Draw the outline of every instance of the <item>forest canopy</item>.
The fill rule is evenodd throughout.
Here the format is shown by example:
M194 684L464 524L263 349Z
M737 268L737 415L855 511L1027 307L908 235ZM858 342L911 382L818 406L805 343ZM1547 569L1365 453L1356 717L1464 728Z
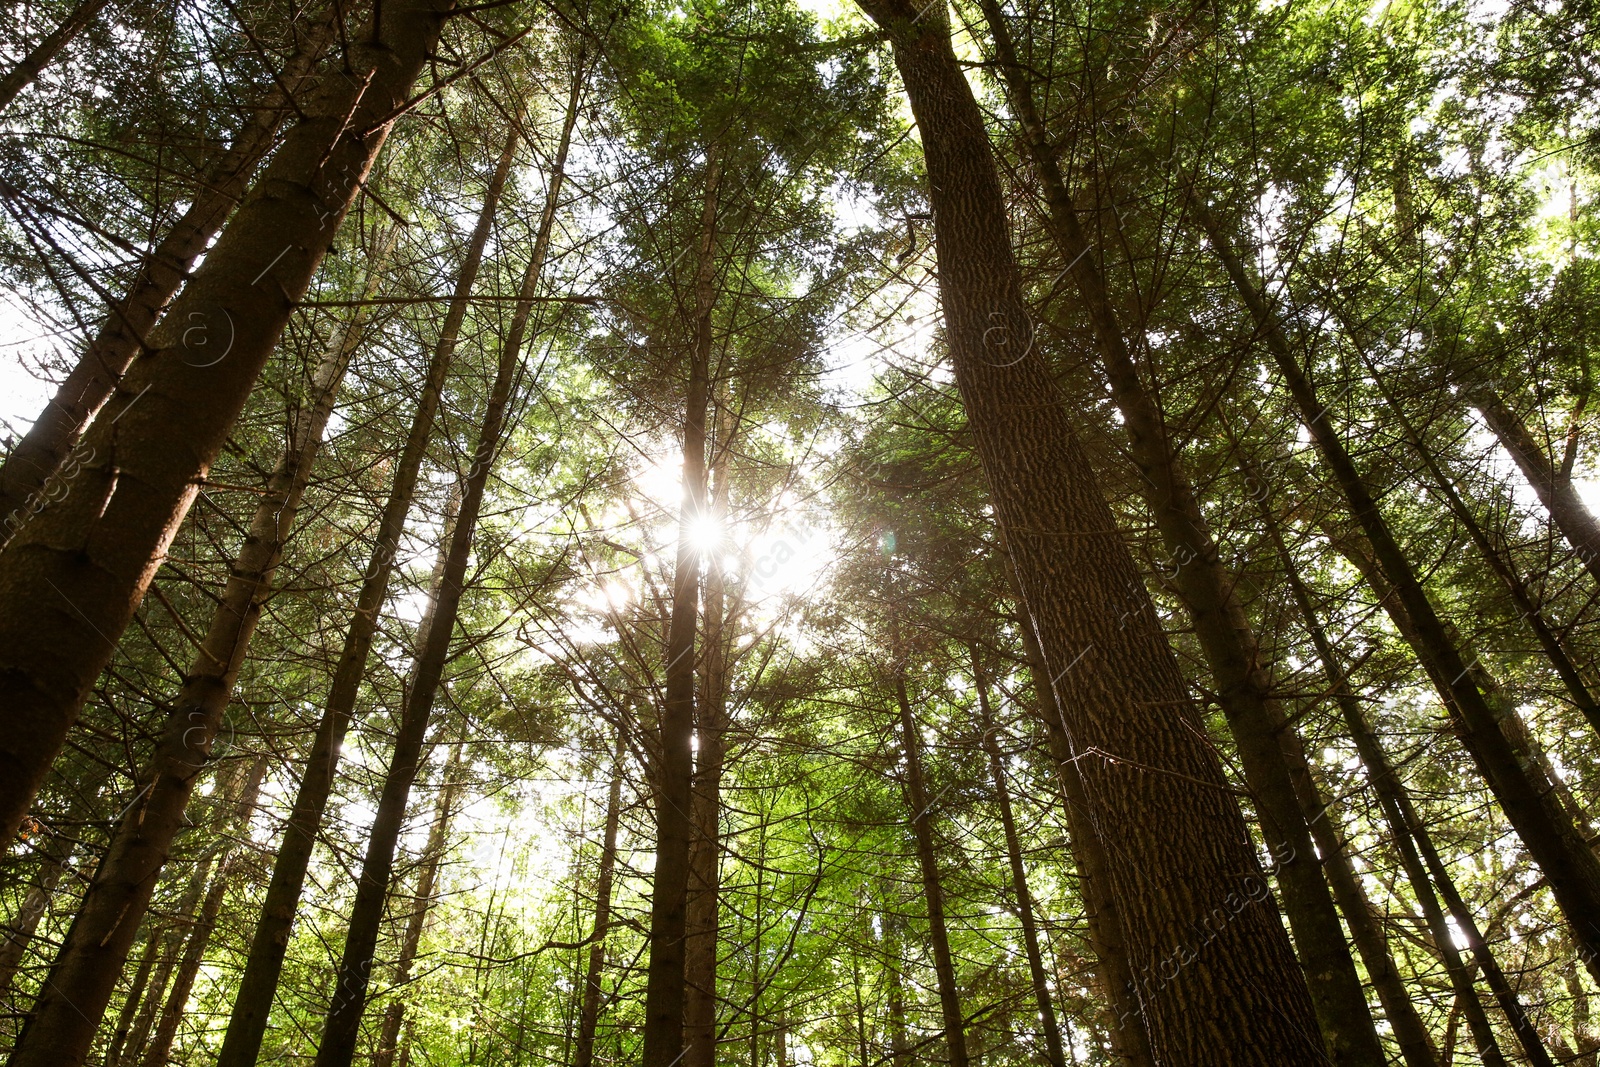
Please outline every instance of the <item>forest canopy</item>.
M1576 1065L1600 1061L1600 445L1592 357L1600 355L1600 58L1589 0L0 0L0 835L0 1050L9 1066L791 1067Z

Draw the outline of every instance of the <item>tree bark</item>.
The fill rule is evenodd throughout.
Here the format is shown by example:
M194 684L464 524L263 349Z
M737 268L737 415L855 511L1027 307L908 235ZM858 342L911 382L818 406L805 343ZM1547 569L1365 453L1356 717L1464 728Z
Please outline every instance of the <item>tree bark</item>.
M973 671L979 706L983 745L988 756L996 803L1001 817L1012 881L1036 1005L1045 1041L1046 1058L1053 1067L1066 1067L1066 1056L1040 947L1038 931L1001 753L988 695L988 680L975 646L971 649Z
M616 858L616 847L620 820L624 762L627 750L625 734L619 726L615 749L613 774L608 794L601 854L595 890L595 921L589 953L573 1067L593 1067L595 1039L603 990L601 983L609 927Z
M129 372L82 441L83 457L61 498L34 517L0 553L0 685L7 691L11 726L0 739L0 835L13 835L99 673L109 660L208 471L362 184L435 42L454 0L388 0L373 33L352 34L348 68L329 75L153 336L147 353ZM39 1040L65 1063L80 1060L87 1045L80 1015L73 1011L72 1036L41 1031ZM11 1062L26 1065L33 1055L18 1047ZM79 1006L95 1016L95 1004L96 996ZM132 933L118 937L123 953Z
M71 846L60 833L51 833L49 840L41 849L43 857L18 911L4 930L4 940L0 944L0 1012L12 1013L12 988L28 949L49 906L57 884L67 869Z
M495 377L481 423L471 466L464 477L460 509L431 611L419 634L419 647L391 759L364 856L332 1002L324 1024L314 1067L349 1067L355 1054L372 962L392 873L395 853L414 779L420 764L426 733L448 658L476 528L491 471L507 428L506 417L520 368L523 345L549 247L565 175L565 151L559 151L549 174L543 211L514 314L501 347ZM566 146L575 112L570 108L562 148ZM508 140L507 157L516 140Z
M968 1067L970 1061L967 1048L964 1019L947 929L943 892L933 838L931 805L924 782L918 730L906 690L903 667L897 648L894 681L906 766L906 783L911 810L910 822L915 836L918 862L922 878L948 1055L951 1067Z
M0 81L0 111L4 110L70 42L90 25L106 5L109 0L82 0L56 28L29 51Z
M493 225L494 216L514 159L515 136L510 136L491 175L422 384L408 432L395 466L389 495L379 519L373 556L366 568L325 705L285 828L219 1055L218 1067L253 1067L259 1054L310 861L336 776L341 747L351 719L393 573L395 562L471 295Z
M68 461L92 417L108 400L136 357L146 349L145 340L205 249L244 194L252 175L270 148L297 95L314 84L313 72L335 34L334 12L330 9L319 17L223 155L197 182L188 208L147 256L127 290L108 312L99 329L39 416L0 464L0 547L4 545L30 516L49 502L46 487Z
M1377 569L1394 594L1377 596L1392 618L1402 611L1408 622L1396 624L1413 646L1445 704L1457 732L1527 849L1540 867L1593 975L1600 981L1600 862L1552 788L1536 758L1512 738L1505 722L1517 716L1514 707L1489 699L1474 676L1475 663L1467 662L1388 525L1292 351L1280 323L1210 210L1195 197L1189 206L1257 326L1319 452L1338 485L1375 558Z
M1155 1057L1197 1065L1323 1064L1316 1016L1239 811L1170 647L1151 610L1138 612L1132 625L1119 625L1114 606L1129 590L1148 603L1132 558L1079 443L1058 389L1037 352L1008 235L1005 207L982 117L951 44L942 4L921 10L908 0L863 0L862 7L888 33L921 135L935 222L940 291L955 376L1032 626L1036 627L1089 805L1088 820L1107 848L1109 892L1120 899L1130 965L1145 987L1145 1020Z
M73 1055L86 1056L94 1025L83 1024L105 1010L121 967L177 835L187 821L185 813L196 778L211 759L210 746L225 714L304 492L354 344L354 332L328 350L310 385L308 410L303 412L261 497L219 603L166 722L163 736L140 780L145 783L134 807L117 825L108 848L10 1062L20 1065L36 1062L31 1056L49 1057L58 1043ZM30 1040L44 1042L28 1052Z
M695 650L700 588L700 559L691 535L706 506L706 432L714 293L716 224L721 176L721 149L714 141L708 148L694 287L695 304L682 444L682 493L671 614L668 628L665 691L660 721L660 761L656 776L656 857L653 877L642 1060L643 1067L675 1067L684 1052L685 960L690 851L693 834L691 810L693 766L692 742L695 713Z
M168 931L164 928L159 929L151 927L147 932L143 951L131 981L108 1046L105 1061L107 1067L117 1067L123 1059L123 1053L139 1011L145 1002L152 971L155 967Z

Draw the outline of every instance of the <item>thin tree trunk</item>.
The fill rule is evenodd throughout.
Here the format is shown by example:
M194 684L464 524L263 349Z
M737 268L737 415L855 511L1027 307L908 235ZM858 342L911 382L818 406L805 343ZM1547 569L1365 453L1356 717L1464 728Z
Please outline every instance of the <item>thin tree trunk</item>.
M1543 872L1593 975L1600 981L1600 862L1551 787L1536 758L1511 738L1501 721L1516 717L1515 708L1489 700L1393 534L1293 354L1280 323L1209 209L1191 197L1191 210L1253 318L1325 463L1335 478L1376 559L1377 566L1394 595L1378 597L1392 617L1403 610L1409 639L1448 709L1457 732L1523 842Z
M342 744L348 729L387 595L399 548L469 302L501 196L514 159L515 135L509 138L492 174L426 371L408 432L395 466L389 495L379 519L373 555L365 571L326 701L285 828L218 1058L218 1067L254 1067L265 1033L308 868L335 779Z
M109 1043L105 1059L106 1067L116 1067L121 1063L126 1045L139 1011L146 999L146 994L152 971L161 952L167 930L151 928L147 932L143 952L130 984Z
M216 871L188 937L184 952L158 1023L140 1062L142 1067L166 1067L175 1039L218 918L225 895L237 874L233 858L240 838L244 837L257 805L260 787L267 768L266 756L259 756L251 771L236 819L238 834L224 843L215 860Z
M57 885L66 870L70 856L70 844L58 833L52 833L48 842L43 848L43 859L17 913L4 929L4 940L0 942L0 1011L11 1014L12 988L28 949L48 908Z
M1505 1067L1506 1062L1466 962L1460 956L1419 847L1433 851L1423 823L1417 818L1405 790L1353 692L1300 573L1281 536L1277 519L1265 499L1259 501L1263 522L1282 563L1285 578L1318 657L1331 692L1377 796L1396 849L1423 914L1435 948L1444 964L1455 994L1455 1011L1464 1015L1485 1067ZM1518 1029L1519 1037L1533 1042L1527 1050L1530 1061L1538 1067L1548 1067L1549 1059L1532 1028ZM1480 937L1473 943L1475 957L1486 964L1485 973L1500 971ZM1527 1019L1514 993L1506 1003L1508 1017ZM1476 930L1476 925L1465 908L1456 916L1458 928ZM1446 1054L1454 1046L1446 1040ZM1441 863L1435 874L1444 874Z
M448 655L462 595L472 544L491 469L500 449L532 309L547 256L565 176L566 149L576 106L569 108L562 144L548 176L544 209L520 289L516 310L503 343L469 470L464 477L460 510L448 544L448 554L430 615L425 621L391 759L359 875L333 999L322 1032L314 1067L349 1067L355 1055L371 967L393 869L395 851Z
M285 117L295 105L294 97L313 84L313 71L335 35L335 12L329 8L314 24L227 150L196 184L189 207L147 256L124 295L110 308L102 324L52 398L0 466L0 546L4 546L33 512L46 505L46 485L62 469L91 419L110 397L145 343L146 338L205 249L243 195L255 170L272 146Z
M595 1039L603 990L601 983L608 937L619 825L626 744L626 736L619 724L616 741L613 774L608 795L601 853L595 891L595 921L589 953L573 1067L593 1067Z
M1025 950L1029 965L1035 1000L1045 1040L1047 1061L1054 1067L1066 1067L1066 1056L1040 947L1038 931L1001 753L988 695L988 678L980 662L977 647L971 649L973 671L979 706L983 745L988 755L996 802L999 809Z
M1478 409L1502 445L1511 455L1527 481L1535 491L1557 528L1575 551L1579 559L1596 581L1600 583L1600 522L1586 507L1571 480L1560 473L1519 416L1490 384L1463 382L1467 397Z
M391 1067L397 1055L403 1023L406 1019L406 999L402 991L408 982L434 898L438 873L447 849L447 834L453 806L459 787L459 772L462 744L458 740L444 769L444 779L437 804L434 822L424 849L422 867L418 876L413 909L408 919L399 954L395 964L390 1003L387 1007L376 1050L372 1058L372 1067Z
M246 539L233 562L230 577L189 672L172 704L162 739L140 780L146 783L134 807L120 822L10 1062L21 1065L52 1056L55 1043L79 1057L86 1055L93 1025L85 1036L83 1023L103 1012L177 834L187 821L185 813L195 780L210 759L210 745L225 713L292 526L354 345L354 331L330 348L315 373L303 412L257 506ZM45 1043L28 1052L30 1039Z
M1316 1014L1239 811L1180 669L1152 610L1137 613L1132 625L1120 625L1114 606L1130 589L1147 601L1134 561L1076 436L1063 399L1033 341L994 160L980 111L952 46L942 4L921 8L908 0L862 0L862 7L888 32L921 136L933 212L946 337L974 443L989 481L996 516L1014 561L1030 623L1037 629L1090 807L1088 820L1105 843L1111 893L1121 902L1130 964L1147 988L1145 1019L1155 1057L1202 1065L1323 1064Z
M372 33L351 34L347 71L331 72L153 336L148 354L136 363L82 440L83 456L63 497L34 517L0 553L0 683L7 692L10 727L0 739L0 835L13 836L91 688L130 621L183 518L362 184L433 47L453 0L388 0ZM77 1011L36 1016L11 1061L19 1067L35 1061L28 1047L50 1050L56 1064L81 1062L104 997L84 995ZM132 934L120 933L110 954L121 957Z
M88 27L107 4L109 0L82 0L58 26L23 57L0 81L0 111L4 110L70 42Z
M665 691L660 721L660 763L656 777L656 858L653 876L642 1061L643 1067L675 1067L684 1053L685 947L692 821L693 736L695 713L695 651L700 585L700 559L693 542L693 532L706 507L706 436L714 290L716 224L721 174L721 150L715 142L708 147L694 286L695 305L682 443L682 493L671 614L668 628Z
M731 631L726 613L725 583L720 553L713 550L705 562L703 606L705 634L702 645L701 688L695 710L697 747L691 799L694 834L689 857L690 876L686 913L685 977L685 1067L716 1067L716 1007L720 901L720 846L721 784L726 748L726 688ZM727 517L729 488L728 441L719 442L718 453L722 458L713 470L710 516L719 531Z
M1257 808L1297 950L1333 1063L1381 1067L1385 1059L1334 902L1317 861L1299 792L1314 792L1300 747L1274 694L1273 680L1231 576L1224 565L1160 410L1139 376L1096 259L1077 222L1077 215L997 0L983 0L983 8L1028 152L1046 196L1045 221L1075 281L1128 436L1130 454L1142 476L1140 486L1174 570L1166 577L1175 585L1192 620ZM1430 1067L1434 1059L1413 1040L1422 1030L1403 1019L1395 1026L1410 1067Z
M965 1024L946 922L943 892L932 833L932 815L924 781L918 730L906 690L903 662L895 665L895 695L898 707L906 767L906 783L912 811L910 820L916 841L918 861L922 879L950 1067L967 1067L970 1062L966 1043Z
M899 946L898 939L891 942L896 951L887 966L888 978L888 1005L891 1067L906 1067L910 1061L909 1043L907 1032L905 999L901 971L904 956L898 952Z

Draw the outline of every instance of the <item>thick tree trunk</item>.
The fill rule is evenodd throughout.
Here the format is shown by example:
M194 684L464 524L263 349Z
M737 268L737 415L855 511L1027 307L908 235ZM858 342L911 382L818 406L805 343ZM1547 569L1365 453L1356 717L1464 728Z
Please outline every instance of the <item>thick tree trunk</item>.
M616 858L616 847L620 820L624 762L627 750L626 736L619 726L615 752L613 774L608 794L601 853L595 889L595 920L589 952L573 1067L593 1067L595 1040L603 991L601 980L606 955Z
M668 627L665 690L660 720L660 760L656 775L656 857L653 875L642 1067L676 1067L684 1052L685 950L689 856L694 831L691 817L696 664L695 650L700 588L700 559L693 543L693 530L706 508L706 441L715 267L715 243L721 169L720 147L714 143L708 147L694 286L695 304L682 444L682 493L671 614Z
M454 0L391 0L383 5L376 33L352 33L347 70L331 71L151 340L148 354L135 364L82 440L83 458L60 500L38 513L0 553L0 686L7 692L10 727L0 739L0 835L13 836L93 683L109 660L208 471L362 184L434 44ZM30 1043L53 1050L58 1063L79 1062L87 1046L83 1021L103 1009L103 996L85 997L59 1034L35 1018ZM20 1045L11 1061L21 1066L34 1056ZM124 954L130 934L119 934L113 956Z
M1155 1058L1196 1065L1320 1064L1325 1061L1315 1013L1238 807L1152 607L1122 626L1114 606L1130 591L1147 602L1134 562L1074 432L1061 396L1033 342L995 166L982 117L951 44L942 5L922 9L907 0L863 0L863 6L889 34L921 136L935 221L940 290L955 375L1029 615L1040 639L1089 805L1088 821L1105 844L1111 894L1119 898L1130 965L1144 988L1144 1017Z
M90 25L106 5L109 0L82 0L75 8L56 28L29 51L0 81L0 111L4 110L70 42Z
M1371 547L1379 571L1394 595L1377 594L1392 618L1403 611L1407 624L1395 621L1417 653L1451 715L1455 729L1526 847L1539 865L1592 973L1600 980L1600 862L1552 788L1536 758L1516 741L1506 722L1516 717L1515 707L1488 698L1400 546L1289 346L1289 342L1265 297L1240 260L1230 237L1198 198L1190 198L1192 212L1252 316L1316 446Z
M1130 454L1142 476L1140 486L1174 569L1164 577L1174 584L1192 620L1253 795L1300 960L1333 1063L1381 1067L1385 1059L1333 899L1319 867L1298 790L1314 792L1299 745L1274 694L1273 679L1237 592L1237 583L1227 571L1157 404L1142 384L1098 264L1083 232L1032 95L1032 87L1018 59L997 0L983 0L984 11L1030 156L1045 193L1045 221L1075 281L1128 436ZM1411 1067L1426 1067L1432 1060L1407 1057Z
M196 183L188 208L147 256L126 292L108 311L106 318L52 398L0 466L0 544L4 545L33 513L48 503L47 486L64 466L94 414L107 402L132 363L145 347L145 339L186 278L198 258L236 206L294 104L292 100L314 84L313 71L336 33L335 15L330 8L316 21L228 149Z
M895 696L898 707L906 768L906 784L911 810L910 822L914 833L929 925L929 938L933 952L949 1064L953 1067L968 1067L970 1061L967 1048L964 1018L947 928L943 891L933 837L931 803L926 791L920 752L920 737L905 685L903 662L895 665Z
M373 555L366 568L324 708L285 828L219 1055L218 1067L254 1067L266 1028L310 860L336 776L340 752L358 696L424 460L470 298L493 225L494 216L514 159L515 136L510 136L491 175L422 384L408 432L395 466L389 495L379 519Z
M691 799L694 836L690 849L685 952L685 1067L716 1067L717 977L720 902L720 848L721 784L726 748L726 691L729 647L732 635L726 616L725 583L720 553L713 550L705 562L703 606L705 632L702 646L700 695L695 707L697 747ZM729 489L726 440L717 449L722 458L714 468L710 515L719 531L727 516Z
M92 1032L85 1036L83 1022L103 1012L178 831L188 822L185 813L195 780L210 758L210 746L227 707L303 495L353 347L353 332L331 347L315 372L308 400L260 500L219 603L166 722L164 734L141 780L146 784L133 810L120 821L11 1061L18 1065L34 1062L29 1056L49 1057L56 1041L77 1056L85 1055ZM29 1054L29 1040L46 1042Z
M1011 803L997 732L989 702L987 674L982 667L975 645L971 650L973 671L979 706L983 745L988 756L997 805L1001 818L1011 876L1036 1005L1045 1042L1046 1059L1054 1067L1066 1067L1066 1056L1042 955L1032 899L1028 886L1025 866Z
M1557 469L1522 420L1491 385L1463 381L1466 397L1479 411L1504 448L1508 451L1546 509L1556 527L1576 552L1579 559L1596 581L1600 583L1600 523L1584 504L1570 478Z
M517 307L500 350L495 377L481 423L471 466L464 477L460 508L432 608L419 633L419 647L391 759L359 875L333 999L322 1032L314 1067L349 1067L355 1055L371 967L393 869L394 857L412 786L420 764L426 732L448 658L476 528L491 471L506 431L506 417L521 364L522 350L548 250L565 176L566 136L549 173L543 213L519 291ZM569 136L574 113L569 109Z
M422 867L419 873L412 911L408 917L399 955L395 963L391 995L372 1060L372 1067L391 1067L396 1057L406 1014L406 997L402 991L410 979L410 973L419 949L435 893L438 873L447 849L447 833L459 784L459 771L462 743L457 742L446 765L433 823L424 849Z
M129 1046L129 1062L133 1062L143 1048L140 1067L165 1067L192 990L220 912L224 897L237 872L231 860L240 838L244 837L257 805L260 789L267 767L265 755L257 757L246 778L231 832L222 841L212 861L214 872L202 902L189 927L184 949L153 1033L146 1044L144 1034Z

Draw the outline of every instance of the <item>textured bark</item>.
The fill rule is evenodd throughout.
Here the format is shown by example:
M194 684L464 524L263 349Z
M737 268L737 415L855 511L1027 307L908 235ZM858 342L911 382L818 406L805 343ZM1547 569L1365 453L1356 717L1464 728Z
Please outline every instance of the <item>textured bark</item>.
M664 701L660 717L660 760L656 775L656 858L653 872L642 1067L675 1067L684 1052L685 960L689 856L692 840L692 741L695 713L695 650L700 588L700 560L690 535L706 506L706 431L714 302L715 240L721 170L720 149L714 142L708 149L693 294L695 302L682 442L682 499L668 636Z
M1130 965L1143 987L1144 1016L1155 1059L1198 1065L1323 1064L1316 1016L1238 810L1171 649L1158 625L1134 563L1075 433L1061 395L1033 344L998 179L982 116L950 44L948 23L939 4L921 11L904 0L864 0L863 7L888 33L921 135L935 222L941 300L955 376L1029 616L1040 640L1089 807L1086 819L1105 845L1110 893L1119 899ZM1131 589L1147 606L1124 626L1114 607Z
M1517 414L1490 384L1464 383L1467 399L1476 406L1502 445L1508 451L1550 515L1551 519L1596 582L1600 582L1600 522L1586 507L1571 480L1556 467Z
M4 110L72 40L87 28L106 5L109 0L82 0L75 8L56 28L29 51L0 81L0 111Z
M326 1016L314 1067L349 1067L355 1055L372 963L410 793L423 753L425 736L443 676L460 605L474 536L491 471L506 430L506 417L518 375L534 299L540 284L565 175L563 152L553 164L547 184L544 209L520 289L516 310L500 349L496 374L481 422L470 468L463 479L460 507L431 610L418 633L419 646L393 750L358 879L332 1004ZM515 143L514 136L508 143L505 160Z
M727 617L724 574L719 554L713 551L704 566L702 611L705 631L702 648L700 694L695 706L697 744L691 803L694 836L690 847L685 950L685 1067L716 1067L716 1016L720 897L720 849L721 784L726 748L726 693L729 647L732 634ZM712 473L710 513L719 530L727 517L729 486L726 462L728 441L723 440L717 451L721 459Z
M1041 951L1032 898L1028 888L1025 866L1011 803L1009 790L988 695L988 678L973 647L972 661L979 706L983 745L988 755L996 802L1001 818L1017 911L1022 929L1025 952L1028 960L1035 1001L1045 1041L1046 1058L1053 1067L1065 1067L1066 1056Z
M13 835L91 688L136 610L164 554L373 163L433 44L453 0L387 0L375 32L352 33L348 70L331 71L167 316L82 441L83 459L62 498L33 517L0 554L0 686L7 692L10 727L0 739L0 835ZM86 1041L40 1034L62 1063L80 1061ZM94 997L79 1006L95 1016ZM12 1062L30 1062L19 1047ZM125 953L130 933L117 937Z
M35 1029L47 1043L34 1054L47 1056L48 1042L63 1041L81 1057L88 1049L81 1023L103 1011L177 834L188 821L185 813L195 781L209 761L211 743L221 723L293 524L353 348L353 333L333 344L319 365L309 389L308 402L261 497L218 604L189 671L171 707L160 743L140 779L145 785L133 809L117 824L108 848L13 1057L14 1064L31 1062L23 1054ZM163 959L162 982L171 962Z
M983 0L983 7L1028 153L1045 195L1045 222L1074 280L1129 440L1129 453L1142 477L1139 485L1169 557L1172 573L1162 575L1174 585L1193 623L1255 802L1297 951L1333 1064L1381 1067L1385 1059L1335 905L1316 858L1306 813L1320 810L1303 756L1274 691L1273 679L1237 591L1238 583L1225 566L1159 408L1140 378L1095 255L1079 225L1076 212L997 0ZM1306 809L1297 793L1309 793Z
M235 821L237 833L225 839L215 857L215 874L189 932L183 954L157 1024L140 1061L140 1067L166 1067L193 987L219 916L224 897L238 873L232 860L239 841L244 836L259 799L259 790L267 768L265 755L255 759Z
M424 851L414 896L413 909L408 916L399 954L395 962L390 998L371 1063L373 1067L391 1067L396 1057L406 1016L405 994L393 992L403 989L409 981L411 969L418 953L435 892L438 873L447 849L448 829L459 787L459 769L462 746L459 741L454 747L444 770L444 782L437 801L435 816Z
M608 795L600 860L595 889L595 920L587 965L573 1067L593 1067L595 1040L603 991L601 978L604 967L615 871L617 838L620 822L624 761L626 754L626 736L619 727L616 743L613 774Z
M46 487L67 462L90 420L110 397L136 357L145 349L145 340L202 253L238 203L262 159L270 149L294 99L314 85L313 72L335 34L334 16L331 9L315 22L226 151L195 185L189 207L147 256L127 290L108 312L106 318L50 401L0 465L0 547L8 541L32 513L47 503Z
M379 519L374 552L364 573L325 705L285 828L219 1055L218 1067L253 1067L259 1053L312 854L335 779L341 747L347 731L388 592L396 558L469 301L514 156L514 136L507 143L487 184L483 204L467 246L421 387L408 432L395 465L389 495Z
M1477 664L1464 655L1394 536L1299 363L1270 305L1234 250L1232 240L1205 206L1192 199L1190 207L1256 324L1320 454L1339 487L1370 548L1376 565L1367 582L1380 575L1389 590L1375 590L1381 603L1416 652L1450 714L1455 730L1527 849L1539 865L1593 974L1600 980L1600 862L1550 784L1536 756L1517 741L1515 708L1484 693Z
M920 737L905 685L903 664L897 664L894 684L906 767L906 785L911 811L910 822L914 833L929 925L929 938L933 952L948 1058L951 1067L967 1067L970 1062L966 1041L965 1024L947 929L943 891L933 838L931 803L926 793L920 749Z

